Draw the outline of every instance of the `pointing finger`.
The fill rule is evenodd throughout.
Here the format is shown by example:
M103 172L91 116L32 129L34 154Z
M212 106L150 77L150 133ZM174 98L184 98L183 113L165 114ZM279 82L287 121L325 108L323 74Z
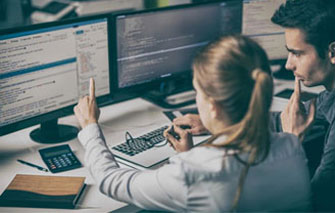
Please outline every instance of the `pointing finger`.
M91 99L95 99L95 83L93 78L90 78L90 97Z
M298 100L300 103L301 88L301 80L300 80L296 78L295 81L295 87L294 92L296 100Z

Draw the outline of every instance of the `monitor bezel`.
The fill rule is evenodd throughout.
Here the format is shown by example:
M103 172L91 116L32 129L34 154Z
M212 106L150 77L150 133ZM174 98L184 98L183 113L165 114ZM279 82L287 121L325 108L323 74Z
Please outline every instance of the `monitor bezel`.
M188 8L198 7L210 5L219 5L223 3L234 2L238 2L243 3L242 0L213 0L215 1L202 2L187 4L176 5L159 8L151 8L143 10L138 11L134 11L122 12L113 14L111 24L112 22L114 30L113 30L111 35L114 39L113 38L112 53L111 51L112 63L112 85L115 86L113 90L116 93L132 94L134 96L142 96L144 92L155 89L159 88L163 83L167 83L175 81L175 79L186 79L187 83L185 87L187 89L193 89L192 80L193 73L192 68L175 73L171 73L171 75L154 79L150 81L144 82L129 86L125 87L119 87L118 76L117 51L117 45L118 41L117 36L117 20L119 16L124 16L153 13L166 11L173 10L180 10Z
M77 104L73 104L68 106L39 115L19 121L5 125L0 127L0 136L1 136L17 131L43 123L52 120L60 118L74 114L73 107ZM2 35L11 34L40 29L58 26L76 23L77 22L88 21L98 19L106 19L107 23L107 34L110 35L110 29L111 31L110 23L110 19L111 13L105 14L93 15L82 17L78 17L54 22L50 22L37 24L26 26L22 26L13 28L3 29L0 30L0 36ZM110 58L111 54L111 47L110 49L111 39L108 35L108 48L109 70L109 82L110 86L108 94L97 97L97 102L99 106L105 105L111 103L112 98L111 97L112 92L111 71L110 71L112 66Z

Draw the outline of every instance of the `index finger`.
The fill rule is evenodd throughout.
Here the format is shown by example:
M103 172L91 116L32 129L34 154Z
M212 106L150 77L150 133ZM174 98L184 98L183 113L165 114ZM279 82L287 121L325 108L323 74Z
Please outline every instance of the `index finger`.
M91 99L95 99L95 83L93 78L90 78L90 87L89 91L90 89L90 94L89 94Z
M300 82L301 82L300 80L296 78L295 81L295 87L294 91L295 97L299 102L300 100L301 90L301 86Z

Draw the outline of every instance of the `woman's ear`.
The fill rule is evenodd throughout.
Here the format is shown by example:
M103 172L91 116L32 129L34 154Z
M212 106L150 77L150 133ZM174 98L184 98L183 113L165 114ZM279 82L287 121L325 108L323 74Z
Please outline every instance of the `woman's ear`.
M334 65L335 65L335 41L333 41L329 46L329 55L330 63Z

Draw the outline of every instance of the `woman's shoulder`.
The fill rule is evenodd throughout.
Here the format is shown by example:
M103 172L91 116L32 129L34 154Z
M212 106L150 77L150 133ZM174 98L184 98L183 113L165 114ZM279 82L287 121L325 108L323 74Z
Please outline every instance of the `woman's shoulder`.
M197 162L206 161L213 159L215 159L218 157L222 157L224 153L217 148L204 145L200 145L202 146L195 147L188 151L180 153L170 158L172 160L176 159L183 160L188 161L186 160L191 160L192 162L197 161Z
M170 163L182 165L183 168L187 168L192 170L214 172L220 172L224 168L232 171L232 172L239 169L241 165L235 158L234 155L237 151L220 148L213 147L209 146L200 146L192 149L186 152L180 153L170 158ZM286 159L290 157L297 156L300 158L306 158L301 144L296 136L288 133L280 133L270 132L270 142L271 140L270 151L267 160L269 162L277 161L280 159Z
M227 153L225 150L216 148L215 147L205 146L198 146L200 147L195 147L190 150L189 151L180 153L170 158L170 163L185 164L183 165L192 168L203 169L216 171L221 170L221 166L222 160Z

